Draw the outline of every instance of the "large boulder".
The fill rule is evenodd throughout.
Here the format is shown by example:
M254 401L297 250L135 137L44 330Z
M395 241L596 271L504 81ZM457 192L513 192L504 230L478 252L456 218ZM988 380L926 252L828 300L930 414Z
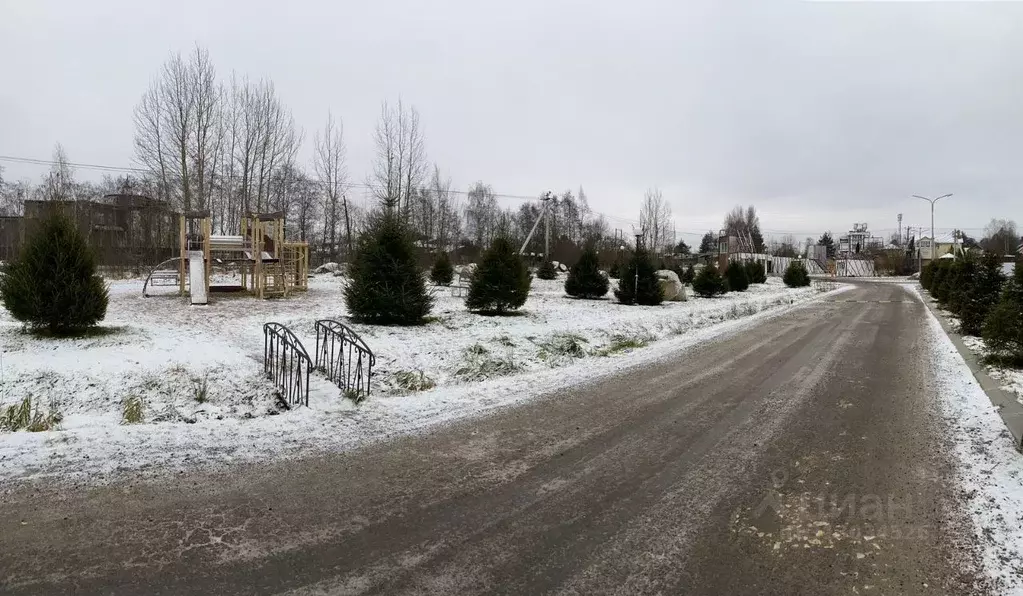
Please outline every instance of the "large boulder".
M338 271L340 267L339 263L333 262L327 262L314 269L313 273L319 274L328 273L334 273Z
M665 301L686 301L687 297L684 286L679 277L674 271L665 269L656 271L656 275Z

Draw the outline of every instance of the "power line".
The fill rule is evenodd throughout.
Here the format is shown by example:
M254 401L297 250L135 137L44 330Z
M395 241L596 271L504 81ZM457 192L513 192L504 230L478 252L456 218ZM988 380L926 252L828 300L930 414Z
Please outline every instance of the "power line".
M73 168L115 173L126 173L149 174L150 170L142 168L126 166L115 166L66 161L62 163ZM0 155L0 161L50 167L61 164L61 162L45 159ZM490 193L494 198L521 201L537 201L541 199L540 195L534 196L499 193ZM630 224L637 224L638 220L630 219L589 209L590 213L609 219ZM384 187L363 183L356 183L352 182L345 185L349 189L369 190L374 192L383 191ZM215 174L215 177L223 179L243 179L241 175L221 174ZM447 189L449 193L464 196L471 195L470 191ZM323 184L318 181L313 181L318 184Z

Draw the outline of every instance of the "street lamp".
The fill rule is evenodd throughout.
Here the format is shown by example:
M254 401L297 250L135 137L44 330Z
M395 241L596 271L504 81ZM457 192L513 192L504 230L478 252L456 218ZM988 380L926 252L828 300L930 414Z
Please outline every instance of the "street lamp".
M918 195L912 195L913 197L928 201L931 205L931 231L932 233L930 241L930 262L934 261L936 239L935 239L934 216L934 205L938 200L952 196L952 192L938 197L933 199L932 199Z

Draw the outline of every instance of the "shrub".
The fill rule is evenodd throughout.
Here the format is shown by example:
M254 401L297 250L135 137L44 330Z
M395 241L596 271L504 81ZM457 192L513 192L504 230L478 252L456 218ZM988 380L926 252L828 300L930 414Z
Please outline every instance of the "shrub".
M634 252L632 258L623 268L619 288L615 294L620 303L630 305L658 305L663 301L663 297L656 271L645 250L640 249Z
M424 277L418 268L414 244L406 227L396 216L388 212L378 218L362 237L350 268L350 282L344 290L345 301L354 319L373 324L392 324L409 325L420 324L432 308L433 300L428 293Z
M707 264L695 277L693 283L694 292L703 297L711 297L725 293L725 282L715 266L712 264Z
M424 374L422 370L399 371L393 374L394 383L400 388L406 391L425 391L434 388L436 384L434 380Z
M997 358L1013 360L1017 365L1023 363L1023 267L1017 261L1013 277L1004 285L999 301L989 312L984 322L982 331L986 346Z
M609 278L615 279L619 279L621 275L621 264L616 260L610 267L608 273Z
M751 261L746 264L746 272L750 284L764 284L767 280L766 269L763 263L759 261Z
M931 290L931 285L936 267L936 262L930 261L927 266L922 269L920 279L921 286L926 290Z
M598 255L592 246L586 248L577 262L570 270L565 283L565 291L570 296L590 299L601 298L607 294L609 287L609 280L599 269Z
M488 250L483 254L480 262L473 275L466 299L466 306L471 311L486 312L503 315L506 311L520 308L526 301L531 283L531 279L525 264L508 239L502 237L494 240Z
M945 277L949 274L948 261L932 261L928 266L933 268L932 274L929 286L929 291L934 299L938 301L938 295L943 286Z
M544 260L538 268L537 271L537 278L545 280L552 280L556 278L556 273L557 273L552 261L548 260Z
M17 258L7 266L0 280L0 298L15 319L26 324L35 331L45 331L54 335L81 335L105 317L108 303L108 293L102 278L97 275L93 255L73 221L61 214L55 213L39 222L39 227L29 238Z
M966 258L958 260L954 263L952 269L953 275L946 278L946 283L950 285L948 289L947 308L957 316L961 315L968 300L969 294L974 285L978 270L976 259L968 255Z
M442 251L435 262L431 271L430 277L432 282L437 285L450 285L453 279L454 274L454 270L449 257L446 251Z
M696 276L694 265L690 264L688 267L680 277L681 281L685 284L692 284Z
M808 273L801 261L793 260L786 269L783 278L784 283L789 287L795 288L802 287L806 287L810 285L811 281Z
M122 424L138 424L144 422L143 409L143 402L139 396L132 395L127 397L123 403L122 416Z
M1005 282L1005 277L1001 270L1001 260L996 253L991 252L986 254L977 265L970 285L961 295L959 302L960 332L966 335L981 335L984 323L988 315L999 301L1003 286Z
M725 278L728 284L729 291L743 292L747 290L750 282L747 276L746 267L741 263L737 261L731 261L725 271Z

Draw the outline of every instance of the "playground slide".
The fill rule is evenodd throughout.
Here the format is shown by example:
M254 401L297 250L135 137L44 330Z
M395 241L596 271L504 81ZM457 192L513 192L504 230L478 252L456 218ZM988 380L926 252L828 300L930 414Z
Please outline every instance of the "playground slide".
M207 291L205 283L205 272L204 253L201 251L191 251L188 253L189 263L189 280L190 302L193 305L206 305L208 301L207 298Z

